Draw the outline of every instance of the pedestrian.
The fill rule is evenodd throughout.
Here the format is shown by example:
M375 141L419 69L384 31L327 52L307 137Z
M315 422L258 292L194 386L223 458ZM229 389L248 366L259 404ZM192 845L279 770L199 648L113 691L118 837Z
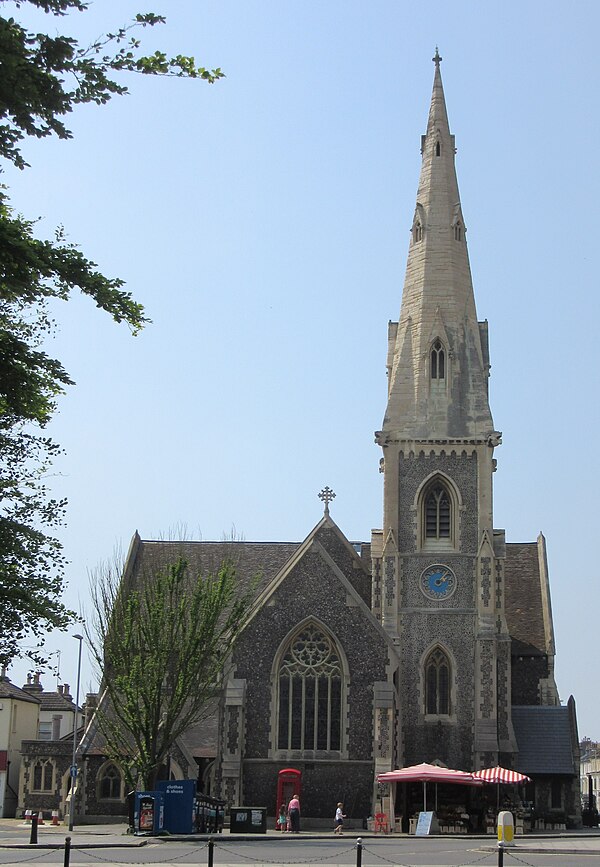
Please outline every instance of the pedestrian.
M346 816L343 812L343 803L339 802L336 809L334 824L334 833L339 835L343 835L343 823Z
M278 828L281 832L285 832L287 828L287 819L286 815L285 804L281 804L279 809Z
M288 813L291 833L299 833L300 829L300 802L297 794L294 794L288 805Z

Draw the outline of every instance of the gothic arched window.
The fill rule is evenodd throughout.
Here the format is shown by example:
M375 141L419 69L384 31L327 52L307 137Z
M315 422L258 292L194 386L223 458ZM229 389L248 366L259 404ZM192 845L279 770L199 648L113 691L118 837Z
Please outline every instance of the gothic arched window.
M53 763L49 760L38 760L33 768L33 791L44 792L49 792L53 790L53 782L54 768Z
M445 353L444 348L440 340L438 338L432 345L430 357L431 363L431 380L445 380Z
M414 242L420 242L423 238L423 227L421 222L418 219L413 226L413 238Z
M460 221L457 221L454 225L454 234L455 240L460 241L462 240L462 227Z
M424 507L425 515L425 535L426 539L449 539L451 535L451 499L448 490L441 482L437 482L428 491L425 497Z
M450 664L448 656L437 646L428 656L425 663L425 714L430 715L450 715Z
M439 139L436 143L435 149L435 153L436 157L439 157L441 154L441 145Z
M341 659L333 642L317 624L306 624L291 639L281 659L278 672L279 705L278 736L278 750L341 751L342 668Z
M111 763L104 768L99 778L99 799L120 799L121 795L121 783L122 779L121 774L116 765Z

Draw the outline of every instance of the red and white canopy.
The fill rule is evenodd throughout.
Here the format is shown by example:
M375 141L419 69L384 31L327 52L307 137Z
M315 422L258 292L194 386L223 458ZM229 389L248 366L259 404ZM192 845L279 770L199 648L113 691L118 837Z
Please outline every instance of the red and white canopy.
M379 782L412 782L419 781L441 783L456 783L466 785L482 785L483 781L476 775L471 773L424 763L399 769L380 774L377 778Z
M427 811L427 783L432 782L438 784L457 784L477 786L485 785L482 780L471 773L424 763L403 768L380 774L377 778L378 782L387 783L397 783L423 781L423 810ZM436 811L437 809L437 784L436 786Z
M486 783L507 784L517 784L525 782L530 782L531 778L526 775L516 771L498 766L481 770L474 773L473 776L478 778Z

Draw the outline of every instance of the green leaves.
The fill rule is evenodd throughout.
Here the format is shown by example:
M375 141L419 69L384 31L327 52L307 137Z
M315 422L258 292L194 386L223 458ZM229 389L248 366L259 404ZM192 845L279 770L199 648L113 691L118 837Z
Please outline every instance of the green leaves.
M19 644L26 635L40 638L51 628L65 626L74 615L59 602L64 582L64 563L59 542L48 532L61 523L66 503L51 496L43 480L59 447L40 433L55 411L57 398L72 381L60 361L49 356L44 347L55 326L47 310L52 299L68 300L74 290L82 292L119 323L125 322L135 335L149 320L119 278L108 278L59 229L53 242L36 237L36 223L12 213L4 187L0 193L0 597L3 601L0 641L0 664L6 664L22 651ZM196 78L214 82L223 72L196 66L194 58L182 55L171 58L159 50L147 56L141 53L139 35L144 29L165 23L164 16L141 12L128 24L84 47L72 35L32 33L13 17L0 17L0 158L23 170L27 165L21 146L26 137L71 139L65 119L81 103L105 104L115 95L127 94L123 72ZM27 3L62 20L71 12L85 12L88 4L79 0L23 0L16 9ZM38 664L43 660L38 648L30 652Z
M160 49L149 55L139 55L140 40L131 34L137 30L165 23L165 17L149 13L136 15L132 22L98 39L88 47L81 47L74 38L62 35L51 37L47 34L27 32L14 18L0 18L0 61L2 72L0 79L0 156L22 169L28 165L22 155L20 144L26 136L45 137L53 134L65 140L72 137L63 120L76 104L86 103L106 104L113 96L127 94L127 87L113 77L113 73L130 72L152 75L198 78L213 83L224 76L222 70L197 66L194 57L179 54L170 58ZM34 5L56 15L64 15L71 9L84 10L88 7L77 0L28 0Z
M175 740L214 709L214 703L219 692L233 646L246 623L254 599L255 583L245 589L239 585L232 562L223 562L216 574L192 576L185 560L179 559L174 563L136 576L132 587L130 577L121 580L115 568L99 570L92 581L93 623L85 628L93 655L102 675L102 684L105 694L97 715L98 723L106 739L105 752L124 768L133 787L139 774L147 787L153 787L157 773Z

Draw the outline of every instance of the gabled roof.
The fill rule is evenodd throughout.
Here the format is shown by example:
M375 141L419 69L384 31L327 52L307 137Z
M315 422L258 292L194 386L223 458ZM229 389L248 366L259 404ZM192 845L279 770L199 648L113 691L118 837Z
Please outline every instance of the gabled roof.
M519 751L516 769L527 774L573 774L577 773L575 760L572 747L571 714L568 707L558 706L512 706L512 719Z
M63 695L57 692L43 692L35 693L40 702L40 711L61 711L74 712L75 708L75 704L73 700L67 698Z
M512 655L538 655L553 652L547 632L547 618L552 615L544 610L543 587L544 576L540 550L540 541L528 543L506 543L505 580L505 610L508 628L512 641Z
M127 568L134 582L139 576L174 562L180 557L187 561L192 573L203 574L217 571L225 558L230 558L235 564L238 577L242 585L249 584L256 575L260 574L259 590L267 584L299 547L299 542L193 541L142 540L136 533L132 542Z
M11 683L10 679L5 676L0 679L0 698L13 699L32 703L40 705L40 703L37 697L31 695L27 692L19 687Z

